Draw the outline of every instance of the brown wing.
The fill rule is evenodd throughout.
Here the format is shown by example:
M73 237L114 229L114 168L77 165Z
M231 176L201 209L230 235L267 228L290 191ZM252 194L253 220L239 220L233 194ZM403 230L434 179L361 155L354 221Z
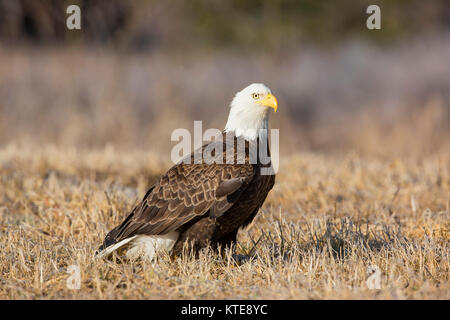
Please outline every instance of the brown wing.
M143 200L130 214L123 223L111 231L106 237L101 250L117 242L138 234L151 235L163 234L176 230L193 219L209 214L213 217L218 217L228 210L239 198L239 196L252 180L255 168L250 164L192 164L180 163L171 168L166 174L161 177L157 183L150 188Z

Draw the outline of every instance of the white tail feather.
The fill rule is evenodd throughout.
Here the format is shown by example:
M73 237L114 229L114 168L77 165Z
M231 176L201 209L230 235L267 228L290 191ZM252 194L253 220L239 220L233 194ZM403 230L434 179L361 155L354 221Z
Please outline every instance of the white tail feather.
M135 239L138 236L134 236L123 240L108 247L96 254L97 257L99 258L103 258L109 256L110 254L124 245Z
M146 259L150 261L154 259L155 255L160 251L165 251L169 252L173 247L178 239L179 233L177 232L172 232L162 235L154 236L150 236L142 235L137 237L131 244L130 248L127 252L126 255L128 259L135 259L141 256Z
M165 251L169 252L173 247L178 239L179 233L174 231L163 235L139 235L128 238L121 241L105 249L97 254L97 257L102 258L109 256L113 252L123 246L129 243L130 247L127 251L126 256L129 259L135 259L141 256L149 261L153 260L157 252L166 250Z

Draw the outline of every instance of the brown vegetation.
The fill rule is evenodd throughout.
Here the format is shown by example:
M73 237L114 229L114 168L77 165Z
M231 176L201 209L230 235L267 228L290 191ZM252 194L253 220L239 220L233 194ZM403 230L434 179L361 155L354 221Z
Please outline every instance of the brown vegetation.
M234 253L252 257L249 261L236 263L229 252L223 257L207 252L202 253L199 260L188 254L173 260L163 255L155 266L144 262L124 263L99 260L92 256L108 230L119 223L144 193L151 181L169 165L156 154L142 152L122 153L111 148L88 151L47 147L24 148L10 145L0 150L0 298L14 299L53 298L121 299L226 298L322 299L373 298L401 299L427 298L448 299L449 250L448 239L450 204L450 161L448 153L409 159L381 159L350 153L345 156L328 156L312 153L302 153L283 159L275 187L255 221L248 229L240 232ZM80 266L82 281L80 290L69 290L66 286L68 265ZM371 290L366 286L367 270L370 265L377 265L382 273L381 290Z

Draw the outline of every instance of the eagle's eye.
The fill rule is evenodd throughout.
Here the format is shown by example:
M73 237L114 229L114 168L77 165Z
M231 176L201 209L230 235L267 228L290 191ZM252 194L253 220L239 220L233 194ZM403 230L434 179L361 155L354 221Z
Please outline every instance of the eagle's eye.
M253 99L258 100L260 96L261 95L257 93L253 93L252 96Z

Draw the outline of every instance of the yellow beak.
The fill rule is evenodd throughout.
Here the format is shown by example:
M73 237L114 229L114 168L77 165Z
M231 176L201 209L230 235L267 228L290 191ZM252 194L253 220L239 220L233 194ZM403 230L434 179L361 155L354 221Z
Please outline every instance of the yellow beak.
M277 100L275 96L269 93L262 99L258 101L256 101L256 103L261 105L273 108L275 112L277 112L278 104Z

